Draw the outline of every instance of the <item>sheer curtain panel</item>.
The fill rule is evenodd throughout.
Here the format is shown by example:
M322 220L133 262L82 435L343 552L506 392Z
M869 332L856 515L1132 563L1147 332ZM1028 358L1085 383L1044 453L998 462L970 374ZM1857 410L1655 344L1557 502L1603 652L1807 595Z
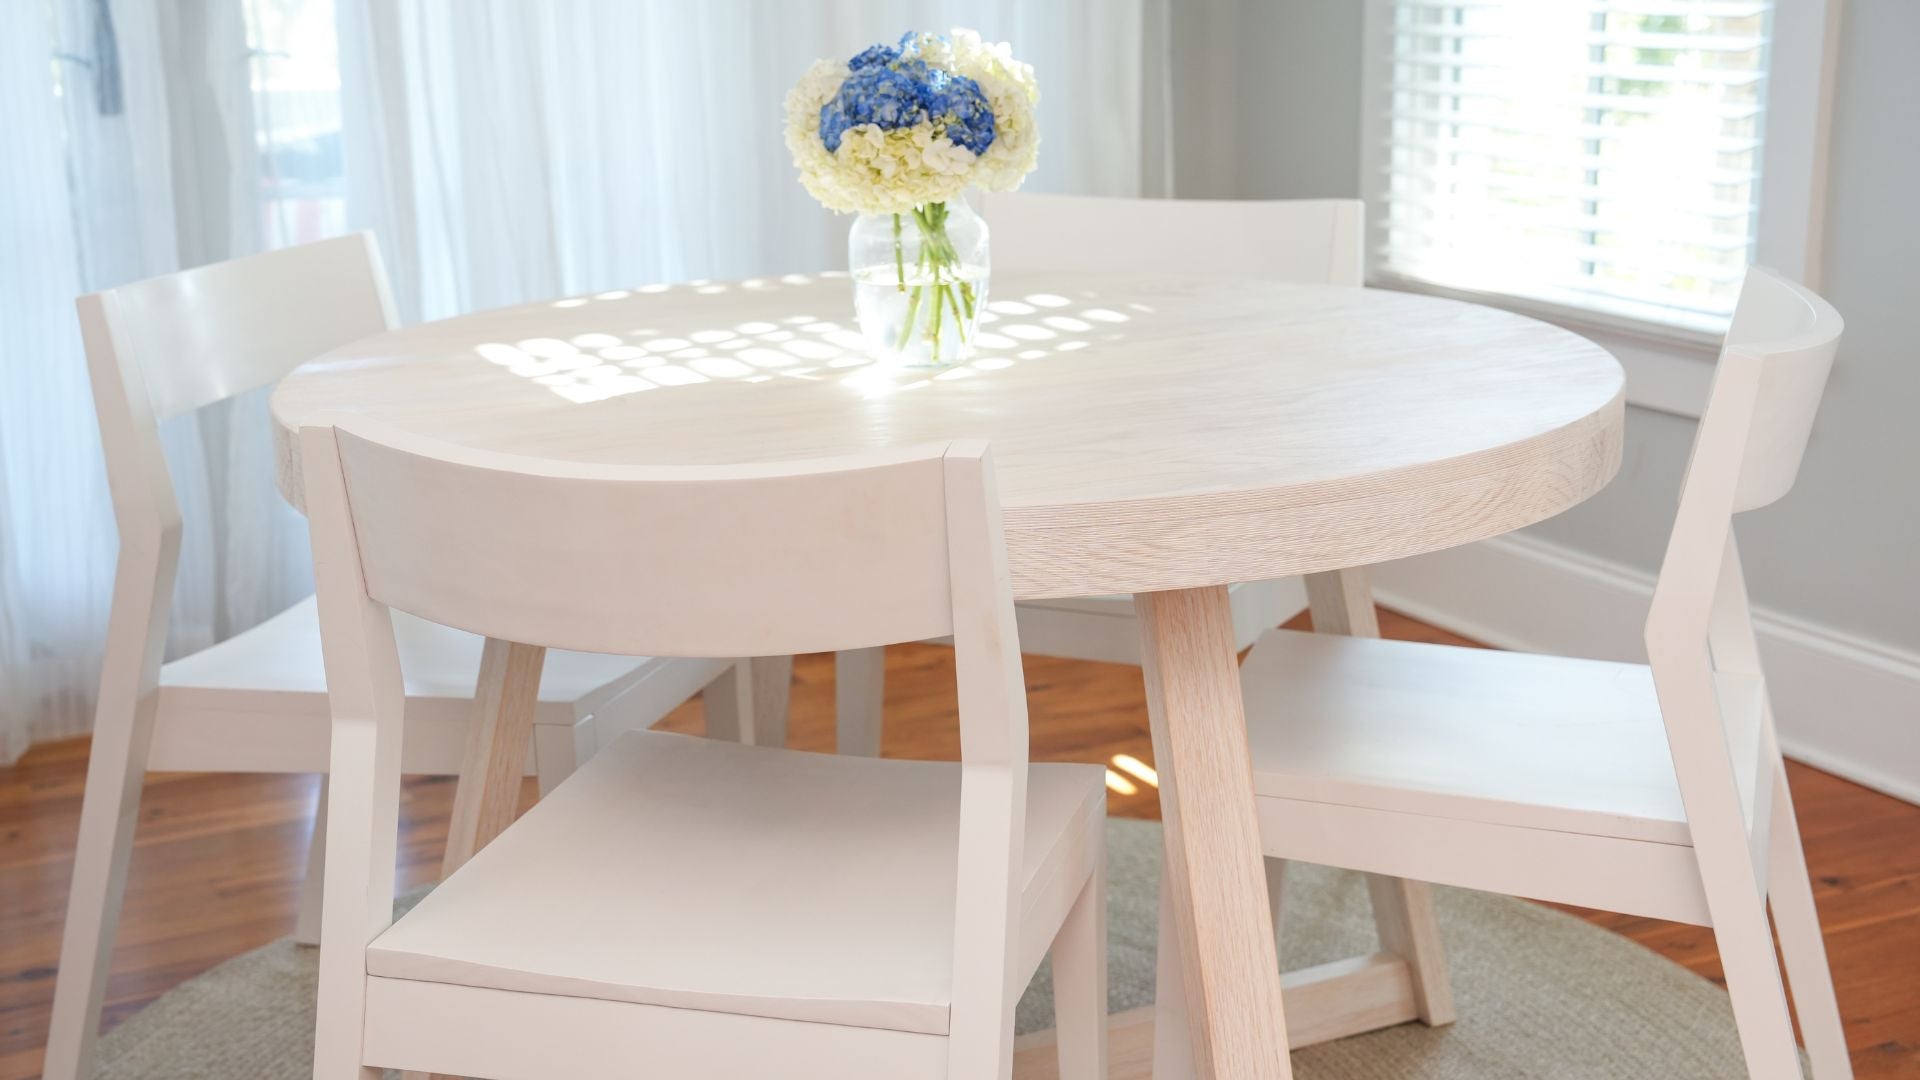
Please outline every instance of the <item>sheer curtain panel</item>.
M32 743L88 730L118 547L73 303L78 294L260 249L264 174L252 105L261 59L249 39L247 13L237 0L11 0L0 4L0 121L9 143L0 160L0 763L15 759ZM182 557L170 619L170 654L194 650L269 616L309 591L304 525L275 495L263 393L170 420L161 432L183 515Z
M696 4L656 0L419 0L308 0L337 3L349 217L379 235L404 317L430 318L552 295L702 278L724 278L842 266L849 222L818 207L799 186L781 139L784 93L814 59L845 56L913 28L974 27L990 40L1009 40L1040 75L1043 146L1032 189L1136 195L1141 187L1143 5L1152 0L1058 0L988 3L859 0L715 0Z

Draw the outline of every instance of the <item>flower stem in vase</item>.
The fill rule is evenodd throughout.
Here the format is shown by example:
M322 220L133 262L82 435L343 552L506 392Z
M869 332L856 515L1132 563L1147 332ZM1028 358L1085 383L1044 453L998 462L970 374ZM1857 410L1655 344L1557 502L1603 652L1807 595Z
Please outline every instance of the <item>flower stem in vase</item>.
M958 338L956 348L967 345L974 306L971 284L967 280L958 254L947 231L949 208L943 201L915 207L912 213L921 233L921 262L932 278L931 310L927 313L928 325L926 331L932 363L939 364L946 327L946 313L951 310L953 332ZM912 327L913 319L910 313L907 326Z
M901 327L899 338L895 345L895 350L903 352L907 349L913 333L924 288L916 284L911 291L905 317Z
M972 348L986 295L984 227L968 206L950 201L925 203L882 214L863 215L850 234L850 265L855 287L856 312L873 355L896 359L910 366L944 366L965 361Z
M893 241L899 291L905 292L907 287L902 242L902 222L899 214L892 214Z
M940 346L943 308L942 297L946 287L941 281L939 260L935 259L932 266L934 296L930 322L931 361L937 365L940 360Z

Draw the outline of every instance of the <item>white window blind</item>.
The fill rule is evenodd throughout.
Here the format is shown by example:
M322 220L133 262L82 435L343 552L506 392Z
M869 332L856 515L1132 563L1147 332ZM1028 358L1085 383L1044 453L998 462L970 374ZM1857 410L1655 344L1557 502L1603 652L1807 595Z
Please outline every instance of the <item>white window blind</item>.
M1754 245L1771 0L1384 0L1389 18L1372 47L1389 50L1371 70L1385 74L1374 100L1385 103L1374 177L1377 275L1507 295L1705 331L1724 330Z

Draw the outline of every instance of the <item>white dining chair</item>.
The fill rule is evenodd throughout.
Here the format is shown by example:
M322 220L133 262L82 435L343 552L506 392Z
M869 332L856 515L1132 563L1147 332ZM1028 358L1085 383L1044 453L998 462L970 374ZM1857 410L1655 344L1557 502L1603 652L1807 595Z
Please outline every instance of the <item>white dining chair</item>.
M991 231L993 269L1000 272L1127 273L1255 278L1305 284L1361 286L1364 203L1350 199L1255 200L1195 200L1056 195L1017 192L989 195L983 210ZM1021 602L1016 609L1024 650L1036 655L1139 665L1139 639L1131 597L1107 596ZM885 659L878 651L843 652L836 657L837 748L843 753L879 754ZM1231 590L1237 648L1246 648L1264 631L1285 621L1307 605L1299 580L1237 583Z
M383 270L369 234L359 234L166 276L79 298L78 308L120 539L120 549L44 1069L49 1080L72 1080L89 1075L145 772L326 772L330 715L313 597L210 648L163 663L167 621L179 555L181 516L158 434L160 423L272 382L298 364L396 324ZM737 670L724 661L633 659L567 653L551 659L540 687L534 750L540 786L550 789L602 741L629 728L649 725L711 682L721 689L722 709L738 701ZM396 623L411 724L403 767L411 773L458 773L472 716L482 641L472 635L407 617ZM312 942L318 930L320 843L314 842L296 937Z
M315 1080L374 1078L379 1067L476 1077L963 1078L1010 1077L1014 1002L1044 954L1052 950L1062 1077L1088 1080L1105 1075L1104 787L1100 766L1028 764L1025 696L997 498L984 444L961 443L833 461L757 467L588 466L470 451L349 416L299 434L333 713L333 749L316 1045ZM699 656L783 655L953 636L963 760L920 762L810 753L651 732L622 734L398 920L392 920L395 832L405 714L393 619L401 611L524 647Z
M1843 326L1822 298L1765 270L1750 270L1715 374L1645 629L1649 665L1629 664L1275 630L1260 638L1242 669L1263 846L1269 855L1684 922L1713 928L1750 1074L1763 1080L1801 1077L1800 1065L1768 919L1768 904L1816 1079L1852 1076L1758 651L1734 535L1733 516L1777 501L1795 479Z

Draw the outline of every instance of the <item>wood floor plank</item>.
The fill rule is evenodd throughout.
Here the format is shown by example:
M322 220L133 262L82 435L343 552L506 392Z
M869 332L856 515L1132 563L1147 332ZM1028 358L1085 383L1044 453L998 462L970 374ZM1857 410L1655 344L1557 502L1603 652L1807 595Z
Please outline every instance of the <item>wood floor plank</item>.
M228 957L292 932L317 779L310 776L218 776L171 774L150 777L144 794L121 934L108 993L107 1022L116 1023L169 988ZM1920 808L1794 763L1789 773L1859 1080L1920 1076L1920 838ZM0 769L0 1080L23 1080L38 1073L86 762L84 739L37 746L14 767ZM1034 760L1109 761L1118 753L1152 764L1141 672L1131 667L1030 657L1027 661ZM952 758L959 753L951 651L936 646L889 649L884 754L895 757ZM412 777L403 791L400 872L403 888L424 883L437 874L454 787L450 779ZM790 746L832 750L832 657L802 657L795 665ZM1613 914L1577 911L1711 978L1720 976L1711 933L1703 929ZM1122 1023L1114 1035L1115 1080L1146 1077L1151 1029L1142 1023ZM1150 785L1116 772L1134 791L1109 790L1109 811L1116 816L1155 818L1158 802ZM1394 638L1472 644L1443 631L1383 610L1382 634ZM1051 1049L1041 1046L1022 1051L1020 1077L1051 1077ZM665 728L698 733L705 722L695 701L666 719Z

